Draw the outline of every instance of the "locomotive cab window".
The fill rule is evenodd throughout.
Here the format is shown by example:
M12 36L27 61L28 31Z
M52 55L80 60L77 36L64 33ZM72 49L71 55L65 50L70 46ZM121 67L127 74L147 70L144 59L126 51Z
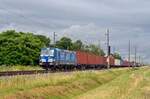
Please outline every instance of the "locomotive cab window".
M41 55L48 55L49 53L50 52L46 49L42 49L41 51Z
M54 56L54 50L50 50L49 52L49 56Z

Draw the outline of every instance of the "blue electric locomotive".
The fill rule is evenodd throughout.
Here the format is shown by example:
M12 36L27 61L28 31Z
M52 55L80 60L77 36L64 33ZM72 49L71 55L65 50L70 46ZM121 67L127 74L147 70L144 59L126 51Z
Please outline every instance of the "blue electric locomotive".
M42 67L47 68L59 68L57 69L66 68L71 68L76 65L76 53L75 51L71 51L55 48L42 48L41 51L40 59L40 63L39 63Z

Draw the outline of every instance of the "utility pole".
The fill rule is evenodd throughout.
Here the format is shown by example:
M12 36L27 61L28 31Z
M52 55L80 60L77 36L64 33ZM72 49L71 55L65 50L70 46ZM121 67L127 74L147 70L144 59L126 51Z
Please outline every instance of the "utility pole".
M53 39L54 41L53 42L55 48L56 42L56 33L54 31L53 35Z
M145 64L144 57L142 57L142 66L146 65Z
M141 65L141 57L139 55L139 62L138 63L140 67Z
M101 50L101 40L99 40L99 47Z
M129 39L128 51L128 56L129 66L129 68L131 64L130 63L130 56L131 52L130 54L131 48L131 43Z
M117 51L115 46L114 48L113 46L113 53L115 53Z
M51 42L49 42L49 48L51 48ZM49 33L49 39L49 41L51 36L50 35L52 33Z
M108 61L107 59L108 64L107 65L107 69L111 68L110 67L110 50L109 37L110 39L109 34L109 30L108 28L106 34L107 46L107 55Z
M102 41L98 40L99 51L101 55L101 48L102 50L101 46L101 42Z
M141 58L141 63L143 67L144 65L144 60L142 56Z
M135 65L136 67L136 63L137 53L137 47L135 45Z
M109 42L109 29L107 29L106 37L107 41L107 56L109 56L109 45L110 47Z

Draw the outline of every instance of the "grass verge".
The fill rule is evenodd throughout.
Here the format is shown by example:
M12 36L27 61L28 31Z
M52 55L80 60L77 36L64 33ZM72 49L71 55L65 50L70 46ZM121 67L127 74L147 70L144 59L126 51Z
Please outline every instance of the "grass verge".
M141 97L138 99L146 99L142 97L148 97L149 84L150 80L148 78L150 75L150 70L147 68L142 68L134 70L130 69L115 69L100 71L85 71L66 73L44 74L25 76L19 76L4 78L0 78L0 98L9 99L69 99L73 98L86 99L126 99L134 99L134 97ZM134 91L138 89L141 91Z

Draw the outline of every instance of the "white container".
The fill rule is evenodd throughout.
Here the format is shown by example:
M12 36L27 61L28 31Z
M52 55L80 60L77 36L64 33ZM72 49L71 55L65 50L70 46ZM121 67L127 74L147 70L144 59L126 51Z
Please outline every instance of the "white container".
M116 66L120 66L121 64L121 60L117 59L115 59L115 64Z

